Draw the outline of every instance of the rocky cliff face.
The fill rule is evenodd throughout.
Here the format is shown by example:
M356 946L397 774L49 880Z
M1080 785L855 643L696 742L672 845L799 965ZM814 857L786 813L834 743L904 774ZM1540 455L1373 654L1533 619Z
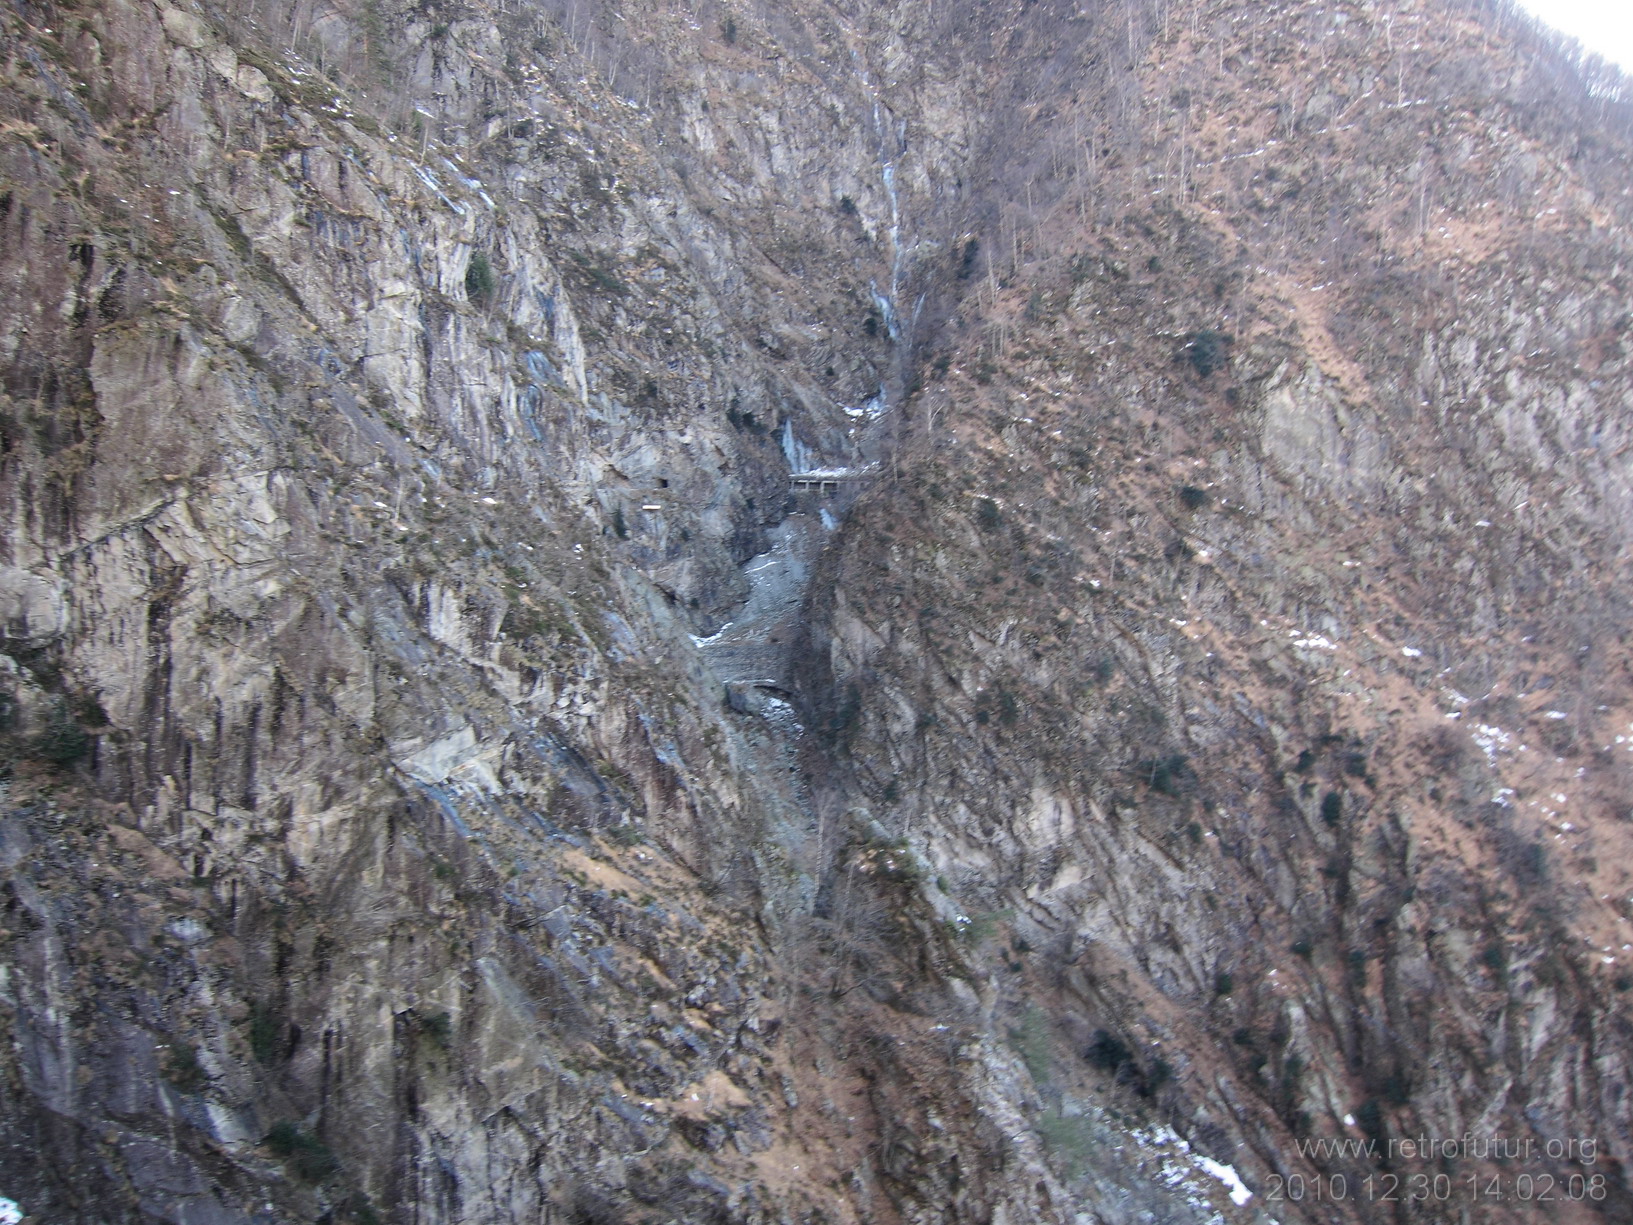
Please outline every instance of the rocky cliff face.
M1563 1219L1627 1218L1628 760L1633 714L1626 639L1628 118L1619 78L1576 63L1501 12L1446 3L780 6L150 4L9 8L0 127L0 469L4 751L0 1192L40 1221L1160 1221L1529 1219L1513 1179L1551 1180ZM1519 1163L1313 1151L1306 1142L1471 1135L1534 1144ZM1289 1200L1290 1176L1330 1192Z

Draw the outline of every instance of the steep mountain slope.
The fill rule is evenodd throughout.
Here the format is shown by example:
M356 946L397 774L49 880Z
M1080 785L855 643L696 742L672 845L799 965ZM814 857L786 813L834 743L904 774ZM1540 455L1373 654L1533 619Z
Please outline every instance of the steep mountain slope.
M1484 10L1435 5L824 5L206 4L15 4L6 21L0 184L5 796L0 1191L43 1221L888 1221L1522 1219L1535 1209L1487 1194L1488 1177L1553 1178L1564 1219L1627 1218L1626 740L1633 738L1625 637L1627 116L1619 85ZM1526 1163L1307 1155L1304 1140L1472 1134L1536 1142ZM1381 1178L1456 1177L1454 1194L1383 1205ZM1288 1201L1276 1176L1347 1177L1345 1196Z
M816 653L831 671L837 738L854 763L853 801L890 813L959 910L1003 916L982 948L990 998L1014 1028L1041 1006L1040 1044L1062 1053L1100 1043L1115 1073L1174 1114L1243 1121L1214 1151L1256 1151L1261 1176L1298 1173L1293 1136L1455 1137L1598 1138L1597 1165L1549 1167L1558 1182L1607 1165L1626 1131L1627 751L1625 340L1626 195L1624 154L1561 137L1558 113L1534 114L1492 90L1484 74L1527 71L1473 16L1432 27L1423 12L1296 8L1264 27L1250 10L1177 8L1145 56L1149 120L1085 187L1013 216L1014 246L962 308L963 328L923 393L904 477L863 504L833 555ZM1045 1095L1075 1113L1101 1079L1053 1075ZM1396 1173L1467 1173L1474 1163L1405 1162ZM1381 43L1397 52L1394 80L1376 71ZM1359 1185L1366 1163L1327 1164Z

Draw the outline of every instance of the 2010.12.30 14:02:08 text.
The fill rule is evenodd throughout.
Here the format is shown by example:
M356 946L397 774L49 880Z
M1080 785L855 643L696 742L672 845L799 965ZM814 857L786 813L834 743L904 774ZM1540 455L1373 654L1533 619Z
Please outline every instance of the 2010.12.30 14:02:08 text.
M1551 1174L1421 1174L1401 1175L1384 1173L1353 1179L1340 1174L1308 1177L1272 1175L1263 1193L1268 1202L1334 1202L1355 1201L1375 1203L1465 1202L1558 1203L1603 1201L1608 1193L1604 1174L1574 1174L1562 1177Z

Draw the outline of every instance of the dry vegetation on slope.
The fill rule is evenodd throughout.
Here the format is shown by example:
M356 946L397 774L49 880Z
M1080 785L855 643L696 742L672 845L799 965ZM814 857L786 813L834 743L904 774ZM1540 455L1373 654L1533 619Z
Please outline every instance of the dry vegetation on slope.
M1606 1198L1567 1211L1627 1215L1626 740L1633 739L1624 614L1626 110L1611 79L1476 5L623 5L168 4L20 4L6 14L0 121L0 446L5 752L0 1190L47 1221L903 1221L1372 1219L1367 1205L1265 1204L1301 1136L1493 1133L1597 1137ZM823 541L799 653L777 661L798 582L765 597L781 619L736 627L758 655L707 647L761 597L779 531ZM789 471L874 462L881 475L831 537ZM1198 1155L1235 1166L1260 1198L1238 1206Z
M832 682L827 721L852 770L842 789L920 854L949 912L1001 917L975 957L992 1002L1013 1028L1044 1016L1043 1047L1091 1052L1096 1031L1119 1044L1114 1074L1159 1118L1243 1118L1209 1150L1264 1175L1300 1172L1295 1136L1594 1135L1618 1153L1625 1117L1629 913L1626 417L1624 134L1593 125L1605 106L1583 87L1567 114L1531 96L1550 61L1529 38L1518 52L1489 12L1350 4L1260 9L1175 5L1138 49L1142 89L1110 119L1060 87L1033 100L1078 147L1010 197L912 405L913 435L888 482L853 514L813 642ZM1082 1066L1038 1083L1068 1116L1095 1094ZM1328 1165L1359 1179L1365 1162Z

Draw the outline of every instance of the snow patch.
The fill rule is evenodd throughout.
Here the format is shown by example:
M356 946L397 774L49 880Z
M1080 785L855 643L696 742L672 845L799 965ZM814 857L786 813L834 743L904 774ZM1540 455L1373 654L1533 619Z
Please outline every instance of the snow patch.
M1305 637L1297 638L1291 644L1296 648L1336 651L1337 645L1329 639L1321 635L1310 635Z
M1232 1202L1238 1206L1244 1206L1252 1197L1252 1193L1245 1185L1233 1167L1219 1163L1201 1155L1197 1155L1196 1159L1203 1169L1227 1186Z
M1495 762L1497 752L1501 749L1506 749L1512 741L1512 736L1502 729L1491 725L1480 724L1474 730L1472 737L1485 754L1490 762Z
M729 622L714 634L707 637L700 637L696 635L688 635L695 646L701 648L717 644L732 627L734 623Z
M884 414L887 406L883 389L877 395L860 406L856 407L844 407L843 411L849 418L858 419L876 420Z
M8 1198L0 1195L0 1225L17 1225L23 1218L24 1214L19 1204Z
M790 478L796 480L831 480L835 481L853 479L857 474L858 470L850 468L824 468L822 469L800 469L791 471Z

